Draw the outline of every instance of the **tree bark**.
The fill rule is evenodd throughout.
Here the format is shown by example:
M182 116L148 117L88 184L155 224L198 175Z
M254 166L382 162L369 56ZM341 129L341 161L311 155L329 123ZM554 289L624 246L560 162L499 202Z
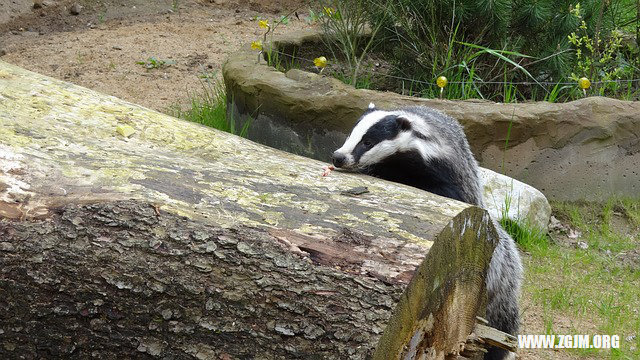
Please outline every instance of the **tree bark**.
M0 358L29 358L296 359L374 359L438 357L459 352L474 327L475 315L483 315L485 300L484 277L497 237L486 211L393 183L353 174L337 173L321 178L321 163L261 146L237 137L182 121L86 89L46 77L0 62ZM136 132L128 139L116 131L120 125L132 126ZM365 185L369 192L354 196L347 190Z

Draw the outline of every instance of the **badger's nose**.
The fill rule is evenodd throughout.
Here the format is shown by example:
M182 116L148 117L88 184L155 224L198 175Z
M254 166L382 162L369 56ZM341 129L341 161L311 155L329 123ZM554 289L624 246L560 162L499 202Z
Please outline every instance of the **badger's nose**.
M343 154L338 152L334 152L332 156L332 161L334 165L334 166L339 168L343 166L345 162L346 158L347 157Z

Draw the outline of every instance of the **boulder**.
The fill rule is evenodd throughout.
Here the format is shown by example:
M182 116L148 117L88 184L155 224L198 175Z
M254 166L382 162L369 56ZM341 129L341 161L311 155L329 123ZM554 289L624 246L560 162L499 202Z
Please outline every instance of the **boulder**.
M480 168L480 177L483 188L483 200L485 208L491 215L494 219L500 219L504 217L517 221L523 221L539 230L547 231L551 213L551 207L545 196L540 191L529 185L509 177L485 168Z

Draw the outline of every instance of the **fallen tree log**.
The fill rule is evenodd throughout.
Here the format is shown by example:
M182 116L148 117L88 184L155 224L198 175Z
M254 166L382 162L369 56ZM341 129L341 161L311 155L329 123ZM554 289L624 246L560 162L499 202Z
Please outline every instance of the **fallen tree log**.
M86 358L315 359L396 359L440 358L460 353L485 305L484 277L496 240L495 228L484 210L396 184L354 174L335 173L321 178L321 163L271 149L228 134L183 121L95 92L30 72L0 61L0 358ZM366 193L347 191L365 185Z

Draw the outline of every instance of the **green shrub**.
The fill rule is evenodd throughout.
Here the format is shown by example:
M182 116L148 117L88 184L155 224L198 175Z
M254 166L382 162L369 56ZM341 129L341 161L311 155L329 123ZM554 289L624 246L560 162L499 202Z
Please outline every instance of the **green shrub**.
M575 86L553 86L585 76L592 80L596 88L603 88L597 81L640 77L638 48L623 47L620 31L612 31L625 26L624 31L630 31L636 14L631 0L537 0L349 0L361 4L356 7L343 5L344 11L368 13L370 27L382 45L377 48L392 65L393 74L397 79L397 89L411 88L413 94L430 97L439 95L434 79L442 75L448 77L450 85L446 89L447 98L459 99L471 97L515 101L519 99L544 100L564 100L583 95ZM614 83L609 92L626 91L628 96L633 97L640 84L633 83L621 87ZM335 26L342 20L340 12L325 17L325 23ZM591 51L585 50L586 38L594 45ZM354 54L357 48L351 47L349 51Z

